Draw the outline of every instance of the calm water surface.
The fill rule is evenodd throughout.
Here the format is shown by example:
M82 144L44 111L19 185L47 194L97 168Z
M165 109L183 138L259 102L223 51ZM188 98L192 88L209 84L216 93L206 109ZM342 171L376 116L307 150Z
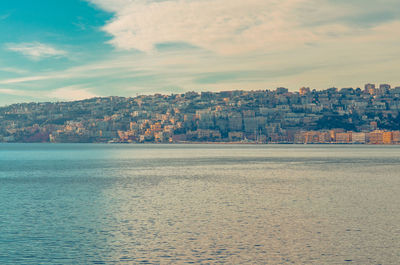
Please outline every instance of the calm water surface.
M320 146L269 145L156 145L44 144L0 144L0 264L178 264L191 263L216 264L400 264L400 146Z

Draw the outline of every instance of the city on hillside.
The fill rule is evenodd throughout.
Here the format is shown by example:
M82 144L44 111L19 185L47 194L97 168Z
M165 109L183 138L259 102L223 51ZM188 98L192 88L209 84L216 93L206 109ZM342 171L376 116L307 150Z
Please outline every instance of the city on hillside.
M116 97L94 98L80 101L68 102L21 103L0 108L0 142L44 142L67 143L77 142L100 143L176 143L199 142L283 143L400 144L400 87L393 88L387 84L376 85L367 83L364 88L331 88L320 91L303 86L298 92L290 92L287 88L280 87L274 90L206 92L189 92L182 94L160 95L143 95L132 98Z

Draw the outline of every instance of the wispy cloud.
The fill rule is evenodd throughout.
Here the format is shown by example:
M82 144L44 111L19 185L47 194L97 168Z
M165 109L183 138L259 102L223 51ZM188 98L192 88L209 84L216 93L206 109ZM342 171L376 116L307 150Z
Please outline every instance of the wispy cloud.
M4 88L0 88L0 94L3 94L17 96L24 96L26 95L26 91L24 91L13 89Z
M50 75L39 75L20 77L16 78L12 78L8 79L0 80L0 84L5 85L22 83L29 82L45 80L52 79L56 79L66 77L65 75L56 75L52 74Z
M42 100L59 100L64 101L79 100L91 98L98 96L97 94L91 91L94 89L86 88L80 85L74 85L72 86L68 86L55 89L51 90L34 90L20 89L0 88L0 94L12 95L13 96L25 97L34 98Z
M35 60L40 60L44 58L53 57L59 58L60 57L64 57L68 54L65 50L58 49L48 44L46 44L38 42L32 42L30 43L12 43L6 44L6 48L9 50L20 53L29 58Z
M22 75L23 74L27 74L28 72L28 71L23 69L12 67L1 67L0 69L0 73L1 72L13 73Z

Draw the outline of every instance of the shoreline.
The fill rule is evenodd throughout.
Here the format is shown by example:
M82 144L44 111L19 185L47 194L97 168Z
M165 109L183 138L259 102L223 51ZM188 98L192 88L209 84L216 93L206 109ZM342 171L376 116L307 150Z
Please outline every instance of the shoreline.
M136 142L0 142L0 144L52 144L56 145L61 144L105 144L110 145L108 144L123 145L294 145L301 146L313 145L320 146L324 145L325 146L329 145L342 146L400 146L400 143L383 144L367 143L287 143L271 142L267 143L245 142L175 142L171 143L165 142L142 142L144 143Z

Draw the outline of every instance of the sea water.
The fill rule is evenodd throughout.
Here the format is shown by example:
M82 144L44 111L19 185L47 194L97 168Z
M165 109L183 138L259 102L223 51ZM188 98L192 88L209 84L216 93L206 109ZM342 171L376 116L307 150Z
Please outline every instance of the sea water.
M191 263L216 264L398 264L400 260L400 146L308 145L142 145L83 144L0 144L0 264L180 264Z

